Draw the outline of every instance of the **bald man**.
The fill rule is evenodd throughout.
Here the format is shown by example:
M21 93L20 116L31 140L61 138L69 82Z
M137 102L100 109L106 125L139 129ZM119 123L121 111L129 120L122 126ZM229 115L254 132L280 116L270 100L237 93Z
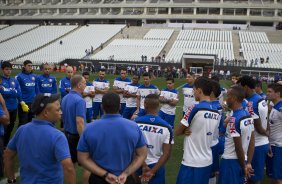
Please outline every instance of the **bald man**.
M73 67L69 66L66 69L66 77L62 78L60 81L59 85L59 89L61 93L61 99L69 93L71 89L70 79L72 78L73 74Z

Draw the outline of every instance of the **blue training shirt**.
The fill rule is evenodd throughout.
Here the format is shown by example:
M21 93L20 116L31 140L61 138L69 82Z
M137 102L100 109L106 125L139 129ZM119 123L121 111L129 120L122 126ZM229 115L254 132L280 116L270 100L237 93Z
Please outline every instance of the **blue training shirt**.
M56 78L54 76L50 75L46 76L48 75L41 74L43 75L38 76L37 80L37 84L39 89L39 93L48 93L55 94L57 93L57 89Z
M70 91L70 93L65 96L62 100L61 107L63 113L62 115L62 119L64 123L64 130L69 133L74 134L78 134L77 129L76 121L76 117L80 117L84 118L84 122L86 122L86 103L82 97L83 96L79 93L75 91Z
M20 174L21 184L35 184L44 183L63 184L63 170L60 162L65 159L70 158L70 155L68 143L64 134L60 131L55 128L54 124L43 120L33 119L31 122L18 128L16 133L9 143L7 147L12 150L18 153L20 164Z
M8 111L16 110L18 106L18 104L21 100L21 90L18 81L14 78L2 76L2 82L0 85L0 92L2 95L5 101Z
M16 78L19 83L21 89L22 95L22 100L27 103L32 103L33 99L36 95L38 92L38 87L36 83L37 77L35 74L31 73L27 73L23 71L24 72L22 72L16 76Z
M146 144L141 131L136 123L121 117L121 115L117 114L106 114L101 117L101 119L89 124L83 132L81 136L79 141L77 150L81 152L88 152L95 163L109 172L114 174L114 175L118 176L129 166L133 159L136 149L142 147Z
M66 77L65 77L61 79L59 83L59 88L61 95L61 99L64 99L62 98L68 94L69 93L65 90L67 89L71 89L70 78Z
M4 127L2 123L0 125L0 136L3 136L4 134ZM2 107L2 105L0 105L0 116L1 118L4 114L5 116L5 113Z

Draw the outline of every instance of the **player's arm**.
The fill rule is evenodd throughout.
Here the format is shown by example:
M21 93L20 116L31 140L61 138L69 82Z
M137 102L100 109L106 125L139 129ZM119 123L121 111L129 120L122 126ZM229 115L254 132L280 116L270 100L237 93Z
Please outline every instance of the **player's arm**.
M57 92L57 82L55 78L54 78L52 86L52 94L56 94Z
M7 179L11 180L15 179L15 175L14 164L15 158L17 153L14 151L8 148L6 148L6 150L4 152L4 168L5 174L7 178Z
M121 182L121 183L125 182L127 177L134 173L137 169L141 167L145 160L147 156L147 149L146 145L145 145L141 147L136 149L134 158L133 160L128 167L124 170L120 176L118 176L118 177Z
M0 95L0 103L2 107L3 111L1 114L0 120L0 124L1 123L5 125L9 124L10 118L9 113L4 100L1 94Z
M86 169L92 173L103 178L105 177L105 180L109 183L116 183L117 177L99 166L94 162L90 156L89 152L82 152L78 151L78 160L81 165Z
M67 93L67 89L63 81L63 79L61 79L59 83L59 89L62 95L65 96Z
M254 126L256 131L260 134L266 136L268 136L268 134L266 130L262 127L261 120L259 117L258 119L254 119Z
M172 106L176 106L179 100L179 96L177 94L177 97L170 100L168 104Z
M75 171L71 158L67 158L61 161L62 168L63 166L64 176L66 184L75 184L76 182L76 175Z
M77 131L79 134L80 135L81 135L84 129L84 118L79 116L76 116L76 121Z
M137 95L136 100L136 104L137 108L135 112L134 113L134 114L138 114L140 109L141 97L140 95Z
M235 147L236 154L239 161L239 163L243 171L244 171L245 167L245 160L244 149L243 151L241 136L237 136L239 137L233 137L233 139Z
M175 135L177 136L184 135L188 136L192 133L191 132L189 128L193 118L197 112L198 111L197 108L191 107L190 107L183 117L179 124L176 128L175 131Z
M161 157L160 157L158 161L154 166L153 168L149 170L145 173L143 173L145 177L149 176L147 177L150 177L146 179L150 180L160 168L162 166L167 162L171 154L172 146L172 144L166 144L164 143L162 147L163 151L163 153Z
M247 155L247 164L251 164L253 157L255 147L255 143L254 132L254 130L251 135L251 136L248 148Z

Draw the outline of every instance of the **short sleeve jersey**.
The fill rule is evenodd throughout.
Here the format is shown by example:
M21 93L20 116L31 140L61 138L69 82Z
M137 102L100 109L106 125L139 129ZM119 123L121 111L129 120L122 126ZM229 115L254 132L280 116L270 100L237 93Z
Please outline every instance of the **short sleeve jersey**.
M131 80L128 78L123 79L120 77L119 77L115 79L114 82L113 86L119 88L117 89L122 89L124 90L127 85L131 83ZM126 103L126 100L123 96L123 94L119 94L120 98L120 103Z
M250 115L247 111L241 108L237 110L233 111L233 114L230 119L227 125L227 129L225 135L225 145L224 152L222 157L225 159L238 159L235 149L235 146L233 138L236 137L241 137L243 150L245 155L245 160L247 160L247 153L251 135L254 130L253 120Z
M282 101L279 101L278 103L274 105L269 116L270 124L270 133L269 140L271 145L276 145L274 146L282 147L282 111Z
M184 99L183 112L186 112L188 109L190 107L194 105L195 105L195 98L193 88L193 86L188 85L190 84L185 84L182 88L183 96L184 94Z
M255 93L253 95L246 99L248 102L247 108L249 113L252 117L254 119L260 118L262 126L265 130L267 127L267 119L268 109L267 102L259 95ZM268 138L269 137L259 134L256 130L255 133L255 146L259 146L264 145L269 143Z
M143 109L144 109L144 101L147 95L151 94L155 94L159 95L160 92L158 88L154 85L150 84L149 86L141 85L140 86L137 90L137 96L140 96L141 100L140 98L140 108Z
M95 88L103 90L106 88L109 88L110 84L108 80L100 80L99 78L93 81L93 83L94 88ZM103 94L95 94L95 97L93 98L93 102L102 102L102 100Z
M140 85L141 84L131 84L133 83L126 85L124 90L131 94L136 94L137 92L137 90ZM128 97L130 98L125 98L126 100L126 107L137 107L136 102L136 97Z
M194 106L190 107L186 113L181 121L181 124L187 127L190 127L191 132L195 132L189 136L185 136L184 141L184 153L182 163L183 165L193 167L204 167L208 166L212 164L212 156L211 145L213 137L214 132L215 132L219 125L219 120L220 116L217 109L212 106L211 102L202 101Z
M160 96L165 98L167 100L178 100L178 91L175 89L170 90L167 88L166 88L161 91ZM164 106L163 104L160 110L165 113L171 115L175 115L176 107L177 106L172 106L168 104L164 104Z
M147 115L136 118L135 121L138 125L141 131L142 131L146 141L148 150L148 154L146 160L146 164L152 164L157 163L163 152L162 149L162 145L165 144L172 144L174 143L173 138L173 134L171 126L165 121L160 118L159 116L150 115Z

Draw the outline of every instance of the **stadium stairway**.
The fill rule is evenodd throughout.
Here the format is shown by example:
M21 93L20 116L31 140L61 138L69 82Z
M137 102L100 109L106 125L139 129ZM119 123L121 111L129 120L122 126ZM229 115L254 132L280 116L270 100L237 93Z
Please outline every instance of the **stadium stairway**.
M20 33L12 37L6 39L2 41L0 41L0 44L7 41L17 37L26 33L33 30L38 28L39 27L41 26L39 25L37 26L36 26L30 29Z
M172 47L178 36L180 32L179 30L174 30L174 31L170 38L167 42L160 54L165 53L167 54L165 55L167 55Z
M238 31L232 31L232 37L233 47L234 57L238 59L242 59L239 52L240 48L240 44L239 33Z
M75 28L61 36L56 39L53 40L43 45L42 46L35 49L22 55L17 57L13 59L15 61L20 58L32 53L37 51L40 50L40 49L45 47L52 43L62 39L64 37L69 34L70 34L75 31L81 28L81 26L79 26Z

